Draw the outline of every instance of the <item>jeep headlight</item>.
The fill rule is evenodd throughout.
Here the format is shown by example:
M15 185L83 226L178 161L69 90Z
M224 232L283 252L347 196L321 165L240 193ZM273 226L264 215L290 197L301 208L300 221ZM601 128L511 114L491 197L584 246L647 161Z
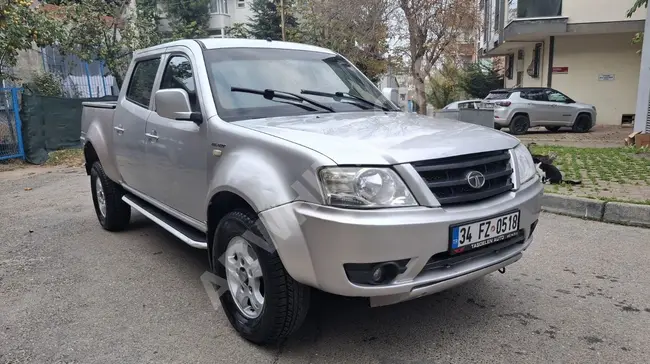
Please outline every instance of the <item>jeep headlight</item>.
M531 179L537 174L536 168L532 158L531 154L525 146L520 144L513 150L517 169L517 173L519 178L519 185L529 181Z
M405 207L418 205L408 188L399 176L390 168L336 167L328 167L320 170L319 176L326 204L333 206L348 208Z

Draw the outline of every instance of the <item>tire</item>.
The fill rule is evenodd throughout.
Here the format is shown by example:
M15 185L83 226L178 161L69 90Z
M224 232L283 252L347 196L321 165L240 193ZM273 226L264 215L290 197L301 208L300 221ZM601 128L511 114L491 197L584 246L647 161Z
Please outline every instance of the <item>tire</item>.
M572 131L579 133L585 133L589 131L593 127L592 123L592 119L590 115L586 114L579 114L576 119L572 127Z
M218 224L215 234L212 252L212 260L216 275L225 279L227 283L227 291L220 295L221 304L230 323L243 338L256 344L266 345L282 342L301 326L305 319L310 303L310 288L297 282L287 273L264 228L253 212L246 210L236 210L225 215ZM247 254L258 262L257 266L261 272L261 277L255 278L247 273L248 267L237 268L236 280L227 274L226 267L233 268L232 261L236 262L241 258L231 254L234 244L247 244ZM248 287L248 297L243 299L244 304L235 303L236 290L244 285ZM254 310L252 300L258 292L263 298L260 309ZM243 305L250 305L250 310L239 308ZM259 300L255 300L259 308Z
M559 131L561 127L559 126L546 126L545 129L551 132L557 132Z
M131 214L131 207L121 199L124 194L123 188L108 178L105 174L99 160L92 165L90 177L93 202L96 214L100 223L103 228L109 231L119 231L123 230L129 225ZM101 194L97 194L100 186L103 193L104 208L101 207L100 198Z
M526 133L530 127L530 122L528 116L524 115L516 115L512 120L509 127L510 133L514 135L522 135Z

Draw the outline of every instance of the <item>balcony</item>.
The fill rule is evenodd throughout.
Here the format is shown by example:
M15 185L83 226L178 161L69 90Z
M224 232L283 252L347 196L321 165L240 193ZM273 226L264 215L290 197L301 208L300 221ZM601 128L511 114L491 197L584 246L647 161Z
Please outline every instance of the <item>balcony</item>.
M209 29L212 30L218 29L222 29L231 25L231 17L228 11L228 4L227 0L211 0L209 5L210 7L210 14Z

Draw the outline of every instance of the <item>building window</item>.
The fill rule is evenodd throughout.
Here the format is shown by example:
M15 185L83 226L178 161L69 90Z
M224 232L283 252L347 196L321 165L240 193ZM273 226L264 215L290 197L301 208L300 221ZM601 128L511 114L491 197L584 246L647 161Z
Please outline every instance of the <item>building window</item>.
M228 0L210 0L210 9L211 13L222 14L228 14L227 1Z
M510 9L516 8L517 19L518 18L553 17L562 15L562 0L546 0L542 1L536 0L509 0Z
M506 61L506 77L511 80L513 79L514 67L515 57L514 59L514 54L511 54L507 56Z
M518 71L517 74L517 80L516 85L520 87L523 86L523 71Z
M528 75L533 78L537 78L540 76L541 58L542 49L542 45L541 43L537 43L534 48L533 51L533 58L531 64L528 69Z
M244 0L237 0L237 8L245 8L246 1Z

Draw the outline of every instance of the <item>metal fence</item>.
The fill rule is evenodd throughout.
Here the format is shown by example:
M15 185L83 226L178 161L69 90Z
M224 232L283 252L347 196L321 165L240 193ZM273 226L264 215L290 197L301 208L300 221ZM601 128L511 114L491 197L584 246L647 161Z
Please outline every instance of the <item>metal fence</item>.
M74 55L63 55L54 47L49 46L41 49L44 71L56 74L61 80L63 85L65 97L74 98L96 98L118 94L118 87L113 76L109 74L109 71L103 61L94 61L90 63L84 61Z
M21 122L19 114L19 104L18 100L20 88L0 88L0 160L15 158L24 158L25 156L23 144Z

